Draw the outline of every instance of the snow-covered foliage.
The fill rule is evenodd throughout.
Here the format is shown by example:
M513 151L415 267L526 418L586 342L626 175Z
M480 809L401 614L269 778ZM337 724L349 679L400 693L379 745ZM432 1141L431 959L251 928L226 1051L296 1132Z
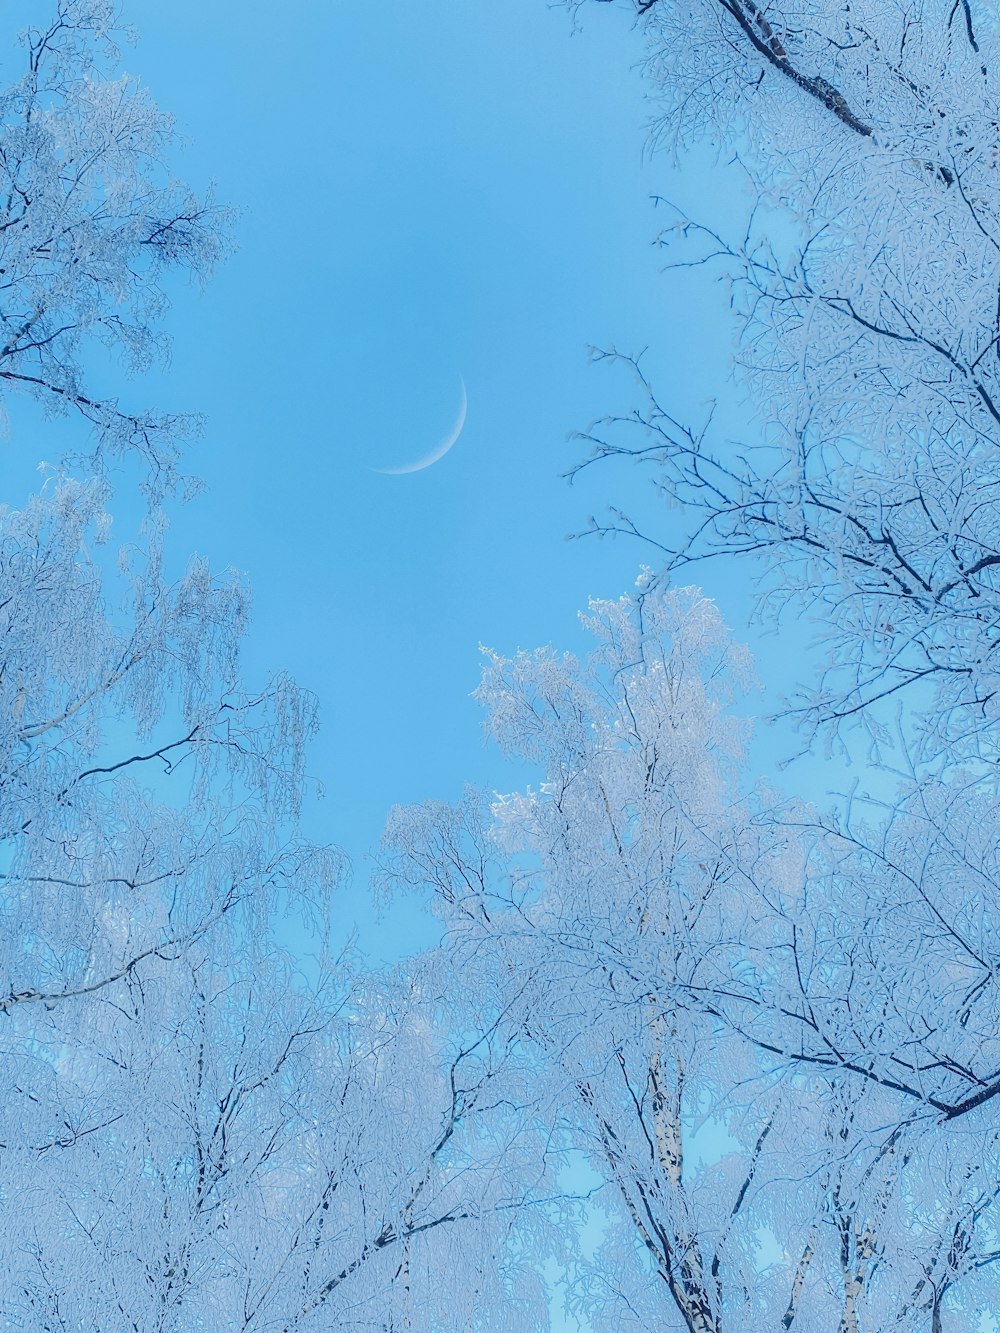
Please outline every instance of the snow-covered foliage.
M708 556L753 554L772 570L772 608L808 605L824 626L826 670L808 689L805 704L812 723L874 720L873 703L905 693L919 710L922 754L949 764L995 760L997 691L998 451L1000 447L1000 201L996 14L989 7L941 1L767 6L712 0L686 7L660 0L641 7L650 54L649 74L667 126L698 123L744 166L752 209L733 237L674 210L663 238L672 262L703 265L732 282L746 389L760 412L758 437L731 444L697 423L682 425L683 410L640 373L643 399L633 417L595 424L593 460L624 455L645 460L668 495L681 502L655 536L675 570ZM620 516L598 527L630 527Z
M715 608L697 592L646 587L634 598L593 605L585 620L601 644L584 664L548 650L505 660L490 654L479 693L489 729L504 747L542 770L538 787L487 802L395 812L387 830L385 872L390 881L431 887L449 930L455 973L503 998L503 1021L535 1054L538 1097L548 1119L603 1179L604 1243L592 1261L579 1263L572 1298L596 1328L678 1327L703 1333L742 1328L923 1329L946 1309L949 1328L975 1330L997 1253L998 1141L989 1102L1000 1089L996 1079L996 819L987 804L971 800L961 818L925 799L867 827L826 828L803 803L777 809L739 784L743 724L731 712L746 660L728 641Z
M336 946L328 908L343 867L335 849L306 842L299 832L307 743L316 728L315 700L283 675L249 689L239 667L248 598L240 581L195 560L173 580L164 508L177 473L179 419L120 410L83 381L95 337L141 369L158 346L164 279L172 268L202 274L221 248L218 213L171 180L161 161L172 130L141 88L114 73L114 6L101 0L61 0L50 23L25 34L26 73L0 96L0 380L53 408L76 407L97 435L98 466L81 472L79 457L44 468L40 492L0 511L0 1268L0 1324L11 1329L112 1333L140 1330L523 1329L545 1321L546 1296L533 1261L556 1204L534 1205L551 1182L519 1050L498 1033L495 1006L470 1002L449 1022L438 969L420 962L394 976L375 976ZM112 550L108 450L137 450L146 470L147 515L134 542ZM301 970L288 953L289 931L305 919L315 957Z
M166 306L166 283L174 272L204 278L224 247L224 212L172 178L164 159L173 138L173 125L134 79L115 73L117 7L109 0L61 0L54 12L47 6L23 35L24 72L0 93L0 204L0 380L5 390L29 393L49 412L77 411L92 425L100 453L138 450L148 467L148 483L156 496L176 482L177 442L195 423L178 415L127 409L89 384L83 366L101 344L133 370L145 369L165 348L156 320Z

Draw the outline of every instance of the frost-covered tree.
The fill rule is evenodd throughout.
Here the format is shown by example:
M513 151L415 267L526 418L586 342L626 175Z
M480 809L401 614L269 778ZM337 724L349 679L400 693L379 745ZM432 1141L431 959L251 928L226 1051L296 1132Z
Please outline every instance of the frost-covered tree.
M888 698L920 706L922 755L952 764L996 759L996 571L1000 562L996 479L1000 433L1000 222L997 176L1000 115L996 12L967 3L883 3L756 6L709 0L684 9L662 0L642 8L650 82L663 107L659 130L683 143L703 134L740 156L754 205L739 234L675 213L664 236L678 264L705 264L732 281L745 385L759 412L759 436L735 446L692 422L649 366L635 414L594 427L595 458L626 455L647 461L660 487L681 504L655 533L672 571L709 556L754 555L771 569L774 607L808 604L823 624L828 654L822 679L809 683L805 705L813 723L874 718L873 705ZM636 530L622 514L597 527Z
M456 975L508 997L507 1021L533 1051L545 1113L604 1181L605 1242L593 1262L579 1265L573 1296L595 1327L673 1327L699 1333L754 1327L865 1331L975 1328L990 1299L997 1251L997 1137L978 1091L995 1052L994 996L968 950L991 956L989 914L952 910L935 880L934 856L958 858L959 849L931 845L927 827L886 829L881 866L863 839L820 827L806 807L790 813L741 788L738 765L745 733L731 706L748 664L725 636L715 607L694 590L666 593L647 585L636 598L593 605L586 621L600 645L585 663L548 650L507 660L490 655L479 694L494 739L540 772L537 787L492 802L396 811L386 833L386 874L391 882L430 887L447 926ZM974 849L966 837L967 866L950 860L950 873L971 875Z
M735 447L684 425L638 366L643 402L635 413L594 427L595 460L621 454L648 461L662 490L678 503L656 537L671 575L706 558L754 558L768 571L771 607L811 610L827 651L817 679L804 681L803 717L844 737L850 720L861 721L880 742L897 729L896 793L884 807L843 821L809 910L760 946L788 948L798 967L777 1008L792 1007L812 1034L778 1042L784 1051L900 1085L897 1091L951 1118L974 1112L1000 1092L993 1042L993 928L996 893L997 617L998 522L1000 221L995 184L1000 110L995 74L996 16L967 6L868 5L846 11L815 3L793 14L769 8L766 19L784 54L767 56L742 27L727 47L736 63L703 62L716 97L715 133L742 136L740 148L759 209L738 243L682 217L680 262L717 262L734 282L747 382L764 427L755 446ZM645 15L653 79L666 101L665 124L692 128L684 93L688 57L677 37L678 11L659 3ZM816 71L839 100L832 107L796 79L774 79L790 67ZM747 79L754 68L768 70L751 98ZM943 1022L926 1020L931 995ZM621 514L608 526L636 531ZM759 1033L760 1015L742 1020Z
M639 409L592 427L593 461L625 456L644 462L673 506L661 526L640 531L621 510L594 527L650 537L667 566L633 601L595 609L602 648L585 666L550 653L490 660L481 693L494 737L541 772L538 788L478 809L397 812L387 831L387 875L432 889L471 987L529 978L530 994L509 1016L535 1053L551 1116L606 1182L607 1248L575 1288L588 1313L613 1327L782 1328L975 1330L996 1304L998 1146L991 1109L1000 1089L995 976L997 903L997 638L1000 219L997 214L996 15L962 3L767 6L635 0L648 51L646 74L662 105L656 136L681 148L706 135L741 159L753 203L736 236L675 212L665 237L679 263L716 268L732 282L746 389L760 416L759 437L736 446L684 421L643 363ZM830 820L802 804L751 797L734 772L736 728L727 711L727 683L738 665L704 602L660 589L696 560L753 556L766 564L773 607L816 612L828 653L817 680L805 681L804 718L849 740L851 718L887 742L888 700L902 704L895 795Z
M63 0L50 23L26 32L27 71L3 96L0 235L0 379L51 409L76 408L96 431L98 450L139 450L152 503L138 540L111 552L110 486L103 469L81 476L71 462L48 469L39 494L0 512L0 1256L0 1320L6 1328L100 1330L476 1329L545 1326L545 1294L530 1264L557 1207L518 1048L506 1040L490 997L466 1005L452 1028L434 959L379 977L337 948L329 901L342 869L340 854L299 836L306 744L315 729L315 700L283 675L248 689L238 659L247 612L247 590L195 559L174 579L161 508L176 477L178 419L124 411L83 379L95 338L141 369L159 343L156 321L170 269L202 273L221 247L216 213L173 182L162 162L171 126L137 86L113 74L115 7L100 0ZM316 958L304 977L287 953L288 921L313 929Z
M772 898L713 981L709 1011L804 1078L821 1070L850 1091L853 1122L870 1107L884 1128L875 1175L890 1168L901 1183L878 1225L863 1225L869 1277L859 1283L859 1320L875 1329L922 1316L932 1329L969 1326L996 1307L992 1105L998 1093L994 969L998 881L996 820L998 495L1000 223L996 185L1000 111L996 73L996 13L973 4L717 5L676 6L656 0L636 6L648 43L648 76L663 109L657 132L682 147L701 135L738 154L750 188L750 215L734 229L673 210L663 238L677 264L713 268L732 284L742 382L759 416L756 437L732 444L703 422L688 424L661 371L633 360L642 398L634 412L594 424L592 461L617 457L643 462L673 507L662 523L641 530L621 509L593 527L652 538L665 560L665 577L689 577L692 563L752 559L766 574L764 612L811 616L824 646L818 674L803 681L802 719L850 743L850 723L861 722L887 754L895 737L895 772L878 777L883 800L821 820L805 810L781 820L807 856L799 898ZM904 1256L901 1234L914 1239L910 1295L901 1307L879 1305L885 1247ZM905 1222L898 1203L920 1210Z
M92 1329L262 1329L522 1327L536 1321L542 1289L517 1252L552 1216L530 1204L550 1184L518 1053L500 1033L490 1000L461 1010L461 1031L452 1031L431 961L381 980L347 958L323 957L311 982L296 973L281 940L289 912L310 915L320 943L330 938L325 903L341 867L335 851L303 843L294 830L302 786L302 747L313 726L313 701L282 677L252 695L241 687L236 657L246 601L237 584L213 580L200 562L170 586L150 557L115 578L101 568L105 483L54 479L28 506L0 518L0 843L3 847L0 944L0 1234L2 1319L12 1327Z
M23 69L0 94L0 377L3 390L29 393L49 412L77 411L92 425L100 450L138 450L148 465L152 487L161 492L175 480L178 438L192 427L190 418L127 408L89 382L83 365L101 344L132 370L145 369L164 347L156 322L166 303L166 285L173 272L205 277L222 248L221 211L174 179L164 159L173 137L172 119L160 112L137 81L115 70L120 17L113 0L61 0L53 11L46 8L23 33Z

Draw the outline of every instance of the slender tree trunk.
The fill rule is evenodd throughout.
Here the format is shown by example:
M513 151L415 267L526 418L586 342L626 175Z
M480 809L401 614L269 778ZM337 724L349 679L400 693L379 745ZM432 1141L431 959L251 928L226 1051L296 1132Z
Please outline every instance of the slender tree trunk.
M943 1295L943 1291L936 1291L931 1310L931 1333L943 1333L943 1324L941 1310L941 1304Z
M805 1246L794 1276L788 1305L782 1320L782 1328L786 1330L790 1329L797 1315L803 1286L814 1252L811 1239Z

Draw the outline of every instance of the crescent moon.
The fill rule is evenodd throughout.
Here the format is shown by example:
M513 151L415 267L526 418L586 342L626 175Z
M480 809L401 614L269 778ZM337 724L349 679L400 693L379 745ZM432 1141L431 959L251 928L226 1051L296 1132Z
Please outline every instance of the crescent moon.
M460 377L461 397L459 409L452 428L439 444L434 447L429 453L411 464L394 468L373 468L369 470L386 475L401 475L414 473L428 468L445 456L457 441L465 424L468 403L465 382Z

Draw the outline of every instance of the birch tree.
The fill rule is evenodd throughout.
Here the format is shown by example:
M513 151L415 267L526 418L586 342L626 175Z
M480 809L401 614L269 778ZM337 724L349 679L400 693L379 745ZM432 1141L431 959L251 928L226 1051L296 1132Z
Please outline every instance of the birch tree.
M535 1050L552 1125L562 1124L604 1182L608 1229L602 1253L579 1271L578 1300L597 1327L676 1327L694 1333L746 1327L922 1330L946 1311L949 1328L975 1329L996 1248L996 1137L989 1120L935 1103L935 1088L968 1086L970 1057L988 1064L989 1001L964 964L945 903L866 863L872 889L860 900L862 842L821 826L806 807L777 810L738 778L745 728L731 710L748 661L727 639L715 608L693 590L665 593L646 585L634 599L594 604L586 620L600 644L587 663L546 651L488 660L480 693L493 737L540 772L537 787L483 805L398 811L386 831L386 874L392 882L432 888L449 930L456 971L475 989L530 984L510 1015Z
M172 126L134 82L115 73L115 7L100 0L62 0L50 21L24 34L25 73L2 94L0 253L0 378L50 411L73 410L97 434L93 472L64 457L23 506L0 509L0 1257L0 1319L11 1328L114 1330L466 1329L544 1327L546 1300L532 1260L557 1203L517 1048L504 1038L492 1003L468 1004L449 1029L438 968L416 963L392 976L374 975L337 942L330 905L343 863L335 848L308 843L299 832L307 744L316 727L316 701L283 674L249 688L239 665L249 594L236 576L218 577L198 558L174 579L163 508L176 481L183 420L120 407L86 382L96 340L141 370L163 343L156 327L171 271L203 275L222 248L219 211L176 184L164 163ZM150 504L140 537L112 550L107 451L139 453ZM317 958L307 980L285 947L290 916L312 930Z
M237 655L247 602L237 581L214 579L197 560L176 585L165 581L155 548L114 576L102 558L107 484L54 478L24 509L0 517L0 843L4 868L0 941L0 1145L0 1246L6 1275L0 1307L10 1326L114 1330L393 1328L513 1328L544 1321L544 1294L524 1248L552 1219L536 1200L557 1191L533 1117L521 1059L489 998L450 1014L433 959L386 979L337 954L329 898L341 871L336 850L303 842L295 824L303 791L303 748L314 727L314 701L282 676L251 692L241 684ZM281 939L290 912L311 923L320 957L312 983L297 975Z
M245 966L205 952L147 971L116 1008L90 1013L88 1029L65 1049L57 1086L46 1088L46 1112L90 1119L78 1136L40 1142L29 1130L7 1146L5 1187L18 1189L17 1224L4 1227L4 1316L13 1326L117 1329L305 1329L510 1328L545 1326L544 1292L525 1256L529 1233L544 1244L526 1188L511 1188L515 1157L528 1177L524 1125L502 1108L512 1089L503 1052L487 1034L452 1051L432 1006L418 1003L409 984L380 991L343 966L312 999L287 965ZM42 1032L52 1051L66 1039L54 1018ZM510 1159L498 1164L493 1135L506 1145Z
M769 588L784 605L816 612L827 654L819 679L804 682L803 715L812 726L838 731L859 720L883 743L896 706L896 795L812 825L815 877L799 909L772 917L755 956L759 976L780 984L745 1007L736 985L717 1012L800 1067L834 1069L894 1102L892 1154L935 1242L913 1266L900 1318L922 1315L933 1330L970 1326L995 1306L995 1140L988 1108L997 1092L992 937L996 919L995 668L997 269L995 15L975 7L920 5L787 14L770 8L766 19L780 51L761 26L731 44L765 73L752 107L742 91L719 106L745 108L746 165L756 199L787 207L782 240L755 219L738 239L681 216L671 236L677 262L716 262L734 282L747 384L761 411L765 449L727 447L699 423L688 427L638 366L643 403L631 421L607 421L594 430L595 458L622 453L649 460L663 489L681 502L668 528L653 534L673 572L707 557L755 559L770 571ZM653 78L670 99L677 49L661 41L671 12L662 6L650 29ZM794 74L816 70L839 100L831 106L800 82ZM803 1031L772 1040L790 1019ZM636 530L621 514L609 525ZM679 127L677 100L666 118Z
M648 74L663 111L659 129L685 142L700 130L740 156L754 203L738 235L671 209L664 240L675 263L705 265L732 283L744 384L759 413L759 429L738 444L716 439L704 420L688 420L651 368L640 367L640 400L633 415L598 423L591 432L594 460L615 456L642 459L679 508L652 538L672 571L708 557L754 557L773 573L770 606L811 606L822 626L826 657L822 677L806 684L803 708L812 725L876 719L881 701L905 701L919 730L922 757L947 764L994 763L996 504L999 242L996 183L998 110L995 15L967 4L863 4L846 10L817 1L795 10L709 3L684 12L666 3L639 6L649 46ZM594 526L636 532L621 512Z
M166 160L174 135L171 118L159 111L139 82L117 71L117 43L123 36L116 5L109 0L61 0L22 33L23 65L20 75L0 93L0 205L0 381L5 392L29 394L49 413L78 413L90 426L100 452L138 451L156 496L175 483L179 441L197 424L191 417L128 407L90 383L84 365L103 346L130 371L141 371L165 351L165 338L157 327L173 273L204 278L224 248L224 212L175 179Z
M674 507L659 529L640 529L621 508L592 526L644 537L664 555L663 584L697 560L758 557L770 572L771 605L818 611L827 657L818 679L804 681L803 719L847 739L852 718L888 743L886 700L900 701L898 795L829 820L802 803L755 799L727 767L724 682L735 662L713 663L705 617L649 582L631 605L599 610L605 652L584 668L550 653L490 662L482 693L494 735L541 772L537 789L497 801L489 814L440 810L396 814L386 834L389 878L431 886L453 934L457 965L479 978L483 955L535 987L519 1031L535 1046L552 1109L606 1181L612 1247L579 1289L588 1311L610 1323L688 1328L975 1329L995 1304L997 1144L989 1108L998 1092L995 1034L995 499L997 296L995 17L958 4L768 7L640 0L634 7L648 42L647 75L663 109L655 133L679 148L706 134L742 161L755 203L736 235L663 204L674 262L715 268L733 284L747 394L759 409L760 434L736 447L684 416L639 361L640 406L591 428L592 460L642 460ZM691 1148L702 1117L731 1136L699 1161Z

